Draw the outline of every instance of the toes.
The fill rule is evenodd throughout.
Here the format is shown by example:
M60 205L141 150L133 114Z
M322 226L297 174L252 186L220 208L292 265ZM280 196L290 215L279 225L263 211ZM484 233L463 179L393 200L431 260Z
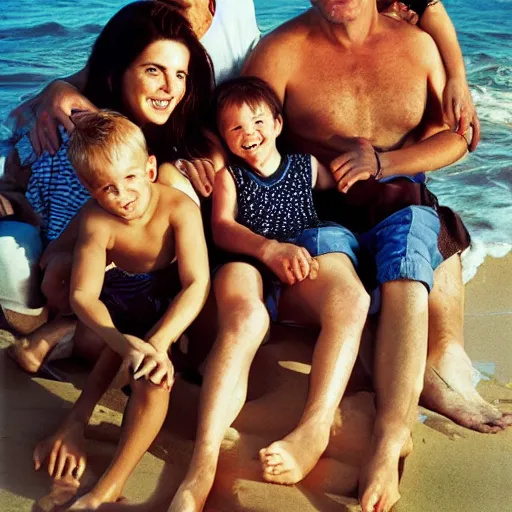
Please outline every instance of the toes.
M273 466L282 465L283 461L280 455L276 454L268 454L265 459L265 465L268 466L272 467Z
M283 464L276 464L278 465L270 466L266 466L264 470L266 474L273 475L279 475L287 471L285 469Z
M263 479L271 483L286 485L292 485L298 482L293 479L291 472L287 471L276 475L265 472L263 474Z

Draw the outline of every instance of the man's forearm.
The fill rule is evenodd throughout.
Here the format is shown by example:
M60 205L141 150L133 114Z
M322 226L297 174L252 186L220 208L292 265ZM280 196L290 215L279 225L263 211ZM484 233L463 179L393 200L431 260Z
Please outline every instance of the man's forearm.
M448 130L445 130L403 149L395 150L380 154L380 159L383 172L382 177L392 176L398 174L415 175L422 172L434 171L452 164L458 160L466 154L468 149L467 140L462 136Z

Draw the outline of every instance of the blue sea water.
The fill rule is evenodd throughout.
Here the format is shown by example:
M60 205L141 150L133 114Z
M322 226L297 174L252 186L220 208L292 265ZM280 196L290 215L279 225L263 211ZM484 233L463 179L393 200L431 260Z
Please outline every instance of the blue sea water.
M473 237L474 247L466 265L468 278L487 253L500 256L510 250L512 242L512 110L512 0L445 0L445 5L456 27L465 58L469 82L482 125L482 141L477 150L462 162L447 169L431 174L430 186L444 204L449 205L461 214ZM8 114L21 100L39 90L41 85L56 77L70 74L83 66L94 39L107 20L122 6L129 2L122 0L45 0L41 2L30 0L2 0L2 12L0 16L0 140L6 140L10 134ZM308 0L255 0L258 23L262 31L266 32L310 6Z

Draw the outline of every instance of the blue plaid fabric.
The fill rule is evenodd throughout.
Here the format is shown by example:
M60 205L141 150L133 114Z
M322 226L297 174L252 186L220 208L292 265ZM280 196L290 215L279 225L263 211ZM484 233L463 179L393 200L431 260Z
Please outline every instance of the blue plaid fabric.
M57 153L53 157L46 152L38 158L34 152L28 135L23 136L16 145L22 166L31 165L32 173L27 187L26 196L35 212L40 215L41 225L41 236L45 245L59 236L73 217L90 197L89 193L80 182L68 159L67 152L69 141L69 135L61 128L62 145Z

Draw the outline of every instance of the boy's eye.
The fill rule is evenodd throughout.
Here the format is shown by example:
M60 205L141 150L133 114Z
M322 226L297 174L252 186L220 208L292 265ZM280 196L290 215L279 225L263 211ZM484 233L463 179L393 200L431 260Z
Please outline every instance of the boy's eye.
M112 185L108 185L103 188L103 192L108 193L110 193L114 191L114 187Z
M126 176L126 180L133 180L136 176L133 174Z
M237 126L233 128L231 130L232 132L241 130L241 126Z
M263 120L259 119L260 120L256 120L256 124L263 124Z

